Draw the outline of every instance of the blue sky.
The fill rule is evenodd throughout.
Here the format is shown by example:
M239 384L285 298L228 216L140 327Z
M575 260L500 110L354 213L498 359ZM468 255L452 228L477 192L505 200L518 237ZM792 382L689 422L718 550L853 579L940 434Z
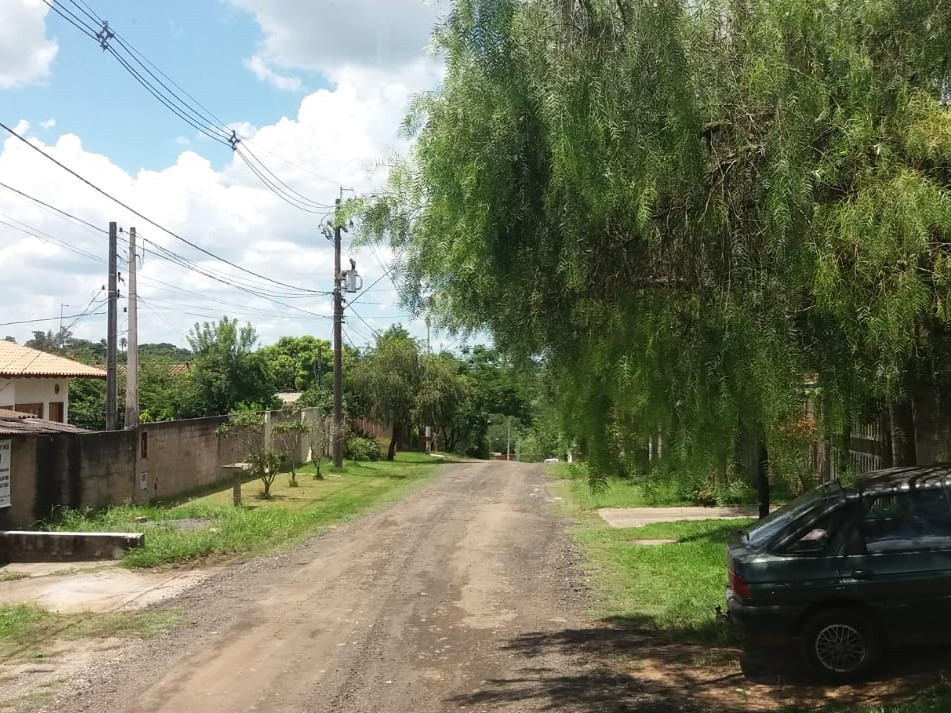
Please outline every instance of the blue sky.
M133 46L226 122L245 122L258 127L275 122L282 116L294 115L305 92L331 86L318 72L297 69L295 73L302 81L302 91L286 92L258 79L241 62L253 54L262 34L251 13L214 0L175 0L136 2L125 0L96 0L89 5ZM142 168L158 168L173 162L182 149L181 138L194 139L195 132L143 90L112 56L102 51L96 43L53 12L47 17L47 35L58 43L59 51L47 80L3 93L4 114L30 121L33 126L54 117L57 124L45 136L71 131L81 137L88 150L108 155L116 163L132 173ZM198 146L206 157L219 166L229 158L224 148Z
M288 290L213 260L103 198L11 137L0 135L0 181L100 227L115 219L123 230L134 226L150 244L140 271L140 341L183 343L192 323L227 315L254 323L265 344L287 333L329 337L331 307L326 296L306 292L331 288L332 250L317 230L321 215L287 205L257 179L229 148L206 139L161 105L109 55L40 0L0 1L0 119L40 148L155 221L233 263L304 290ZM282 180L315 202L332 202L342 184L365 192L379 187L385 177L381 162L410 148L397 130L413 95L437 87L443 73L440 61L425 51L432 29L446 6L414 0L85 0L90 10L239 134ZM106 320L96 312L105 275L103 233L66 219L12 192L0 189L0 258L6 289L0 299L0 333L24 341L34 329L57 329L59 311L82 315L69 323L78 337L102 339ZM353 256L370 291L354 303L345 330L349 343L364 347L376 334L397 320L423 339L426 325L400 312L392 280L385 274L393 257L385 247L344 248L344 263ZM184 268L155 251L169 248L193 267ZM50 0L65 10L81 12L82 0ZM454 345L437 333L433 347ZM218 281L199 273L211 271Z

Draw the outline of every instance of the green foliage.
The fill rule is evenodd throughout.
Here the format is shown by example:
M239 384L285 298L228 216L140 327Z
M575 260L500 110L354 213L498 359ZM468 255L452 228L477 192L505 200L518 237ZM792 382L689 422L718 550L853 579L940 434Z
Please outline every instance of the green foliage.
M90 430L105 430L105 381L97 379L71 379L69 383L69 399L68 420L70 424Z
M261 480L263 487L261 498L266 499L271 498L270 488L279 472L284 459L281 453L271 449L261 448L253 451L248 455L246 460L249 465L249 473L253 477Z
M413 421L422 374L418 345L401 326L395 325L377 337L376 346L357 364L353 380L354 387L368 408L370 417L393 427L393 436L387 459L392 459L403 432Z
M279 444L279 454L283 463L289 466L291 475L291 484L296 487L296 468L302 439L311 432L311 428L300 420L300 410L292 410L286 420L275 423L272 427L272 436Z
M236 320L223 317L218 323L195 324L188 337L189 344L194 354L188 374L191 388L189 401L181 416L192 417L230 414L242 404L267 408L275 405L275 388L265 356L252 350L258 338L252 325L239 326Z
M530 431L518 437L515 441L515 456L518 461L525 462L541 462L548 456L548 452L544 447L536 433Z
M274 377L275 390L280 391L305 391L318 385L325 381L329 384L332 370L332 349L329 342L308 335L297 337L282 336L275 344L261 348L260 354L268 363Z
M502 349L520 355L545 354L561 407L596 473L631 473L649 435L664 433L666 458L682 471L728 475L737 434L750 433L767 445L775 463L798 480L797 444L787 433L803 416L802 385L809 373L819 375L824 429L842 427L873 399L899 399L917 384L951 384L940 357L951 344L951 261L951 114L940 103L951 68L951 8L937 0L904 3L830 0L568 3L539 0L457 0L436 39L448 62L442 88L419 99L405 126L417 142L409 159L392 167L388 194L363 204L364 230L373 240L387 236L398 251L407 305L435 309L443 323L464 330L488 329Z
M364 463L346 466L336 478L319 481L305 479L297 489L285 489L279 481L273 486L272 499L255 501L255 505L235 508L231 503L231 488L176 506L115 506L99 512L68 511L55 526L57 530L92 531L147 532L144 547L127 550L121 564L131 567L157 567L191 562L206 557L230 557L268 551L287 546L323 527L343 521L370 507L393 499L436 471L432 461L402 453L394 462ZM206 521L205 527L183 529L175 526L175 520Z
M378 443L372 439L360 437L352 437L346 440L345 456L349 459L355 461L376 461L380 459L381 455Z

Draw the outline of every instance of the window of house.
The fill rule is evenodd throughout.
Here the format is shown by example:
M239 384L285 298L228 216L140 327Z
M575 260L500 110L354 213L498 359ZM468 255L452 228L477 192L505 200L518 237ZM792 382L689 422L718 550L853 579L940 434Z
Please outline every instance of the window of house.
M140 436L140 458L148 458L148 432L143 431Z
M22 403L15 405L14 410L18 412L31 414L39 418L43 418L43 403Z

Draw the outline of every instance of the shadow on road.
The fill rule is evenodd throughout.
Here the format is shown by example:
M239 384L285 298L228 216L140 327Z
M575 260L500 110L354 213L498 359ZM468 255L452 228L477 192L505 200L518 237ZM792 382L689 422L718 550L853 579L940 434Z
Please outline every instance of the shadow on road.
M878 706L905 700L940 682L944 671L951 669L951 648L892 651L873 678L861 684L832 686L814 679L800 662L794 649L742 649L737 646L677 642L654 633L611 625L524 634L505 643L502 648L524 664L513 669L511 676L485 681L479 691L450 699L454 705L487 708L523 703L532 709L616 713L664 713L676 711L718 711L726 713L780 710L789 707L812 709L831 704L839 706ZM939 699L951 703L951 689L945 683ZM551 661L569 662L553 669Z

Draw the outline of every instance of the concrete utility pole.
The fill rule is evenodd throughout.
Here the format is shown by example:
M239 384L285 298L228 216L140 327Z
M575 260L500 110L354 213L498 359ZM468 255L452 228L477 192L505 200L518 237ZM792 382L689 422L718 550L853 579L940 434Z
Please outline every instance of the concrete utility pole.
M335 469L343 466L343 424L342 401L342 323L343 303L341 283L341 217L340 213L341 199L337 198L335 202L335 207L333 233L335 257L334 268L334 294L333 343L334 356L333 367L333 424L332 459Z
M127 374L125 420L125 429L132 428L139 424L138 375L137 307L137 292L136 277L137 269L136 228L132 227L129 231L128 304Z
M108 279L107 344L106 415L105 413L106 430L112 431L117 429L117 312L118 291L117 286L117 222L109 222L109 231Z

